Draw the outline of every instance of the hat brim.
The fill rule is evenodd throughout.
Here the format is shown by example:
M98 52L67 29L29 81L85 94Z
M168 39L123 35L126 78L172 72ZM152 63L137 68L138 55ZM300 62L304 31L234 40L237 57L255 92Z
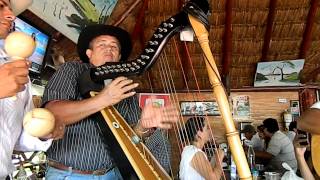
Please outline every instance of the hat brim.
M101 35L108 35L113 36L118 39L119 42L121 47L121 57L120 61L126 61L129 56L131 52L132 48L131 38L128 32L118 27L112 26L111 25L95 24L96 25L92 25L88 26L82 30L79 36L77 46L78 55L79 55L81 61L87 63L89 62L89 59L87 55L86 56L86 51L89 47L90 42L95 38Z
M18 15L27 9L33 2L33 0L10 0L10 2L13 14L17 16Z

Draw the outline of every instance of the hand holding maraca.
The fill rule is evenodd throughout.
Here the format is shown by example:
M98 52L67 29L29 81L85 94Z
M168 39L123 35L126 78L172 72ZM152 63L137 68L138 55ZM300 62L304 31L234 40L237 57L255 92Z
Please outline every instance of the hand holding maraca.
M55 126L55 119L53 114L48 110L44 108L35 108L29 112L24 116L23 125L25 131L29 134L35 137L45 137L51 134Z
M24 60L28 57L31 56L34 51L36 45L34 39L30 36L22 32L16 32L13 32L8 35L4 42L4 48L11 61L18 60ZM13 98L16 99L15 95Z

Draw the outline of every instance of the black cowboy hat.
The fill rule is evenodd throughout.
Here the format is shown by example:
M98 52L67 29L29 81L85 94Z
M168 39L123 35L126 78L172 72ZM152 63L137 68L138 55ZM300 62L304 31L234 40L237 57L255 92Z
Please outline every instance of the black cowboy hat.
M77 45L77 49L79 56L82 61L83 62L88 63L89 59L87 55L86 56L86 51L89 47L89 43L95 38L101 35L108 35L113 36L118 39L119 42L121 47L121 57L120 61L124 61L127 60L128 56L129 56L132 49L131 38L128 32L118 27L113 26L109 25L100 24L96 24L94 25L90 25L84 28L81 32L79 36Z

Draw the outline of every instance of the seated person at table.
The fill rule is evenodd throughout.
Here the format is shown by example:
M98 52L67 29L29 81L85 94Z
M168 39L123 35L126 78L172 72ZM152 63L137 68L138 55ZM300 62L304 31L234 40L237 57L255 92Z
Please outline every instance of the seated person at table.
M255 151L256 157L262 159L265 163L268 162L266 168L266 170L271 171L276 171L280 173L284 173L286 170L282 167L282 163L285 162L294 170L297 170L297 163L294 152L294 148L291 140L283 133L279 130L279 128L277 120L272 118L268 118L263 121L263 124L265 128L264 130L264 134L265 136L270 138L269 144L268 145L266 151Z
M215 156L214 155L216 164L213 168L208 159L206 154L202 150L205 144L210 141L211 137L211 132L208 121L202 117L193 117L188 119L185 125L185 128L181 130L181 137L186 137L185 141L190 142L190 145L185 146L181 155L180 170L179 175L181 180L192 180L213 179L217 179L217 180L221 178L222 170L221 164L224 156L224 153L220 148L218 152Z
M292 121L289 125L289 130L286 135L287 135L290 140L293 141L295 136L296 136L297 126L297 122L296 121Z
M242 131L241 129L241 133L244 133L245 137L244 145L247 146L251 145L255 151L256 150L262 151L264 148L264 140L260 138L258 133L256 132L255 128L251 125L246 125Z

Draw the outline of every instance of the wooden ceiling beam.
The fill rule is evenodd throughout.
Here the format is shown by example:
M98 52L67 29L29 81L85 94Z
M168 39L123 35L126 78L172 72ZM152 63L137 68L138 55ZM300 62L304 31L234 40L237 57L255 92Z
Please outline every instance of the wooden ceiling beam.
M275 16L275 12L277 1L278 0L270 0L269 7L269 11L267 19L267 25L265 34L264 39L262 51L261 61L266 61L270 45L270 41L271 41L273 25Z
M319 0L311 0L311 5L308 13L306 25L305 30L303 35L303 39L300 47L299 58L301 59L305 59L306 57L307 52L309 49L311 45L312 37L312 30L315 20L316 12L318 8Z
M134 9L141 1L142 0L138 0L134 1L130 7L123 13L122 12L122 16L116 21L114 21L116 22L112 24L115 26L119 26L119 24L121 24L129 15Z
M144 37L145 37L144 35L145 33L143 27L142 29L143 25L145 16L146 8L147 10L149 0L143 0L143 4L136 19L136 25L135 23L134 29L131 35L132 39L134 40L139 39L141 49L145 48L144 47L145 40ZM147 73L150 89L153 90L156 86L154 81L153 80L155 79L153 75L149 70ZM138 41L133 41L133 43L136 42Z
M131 35L131 36L133 39L137 39L136 37L140 36L141 49L142 48L144 47L145 40L144 42L144 29L142 28L143 26L145 14L145 12L148 6L148 1L150 0L144 0L143 3L143 4L136 19L136 23L134 27L134 29Z
M228 92L229 92L230 86L229 79L230 67L232 63L232 14L233 0L227 0L226 2L225 9L226 13L225 18L225 27L223 43L223 50L222 61L223 65L222 72L222 77L223 83L225 86Z

